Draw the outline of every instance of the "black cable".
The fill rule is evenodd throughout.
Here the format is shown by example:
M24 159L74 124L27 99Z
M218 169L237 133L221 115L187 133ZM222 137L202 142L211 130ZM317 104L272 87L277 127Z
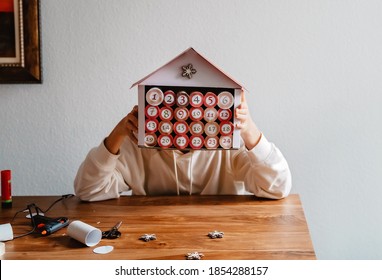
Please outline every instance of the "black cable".
M11 220L10 223L12 223L18 214L27 210L28 210L28 206L29 206L28 204L27 208L17 211Z
M41 210L41 208L37 207L37 210L38 208L41 212L45 213L49 211L56 203L60 201L74 196L74 194L65 194L67 195L62 195L62 197L53 202L45 211Z
M16 213L13 218L12 221L12 223L14 219L18 213L23 212L26 210L30 211L29 212L30 218L31 218L33 227L32 230L26 233L19 235L13 237L13 239L19 238L30 234L34 232L36 228L36 226L33 221L32 214L33 216L31 208L34 207L36 208L36 206L33 202L33 204L29 204L26 209L21 210L17 212Z
M12 223L18 214L27 210L29 211L29 213L32 223L33 229L27 233L16 236L13 237L13 239L19 238L33 233L36 229L37 225L34 224L32 209L34 207L38 215L39 213L39 211L43 213L47 213L54 205L60 201L74 196L74 194L65 194L67 195L62 195L60 198L55 201L44 211L40 208L34 203L27 205L27 207L23 209L16 212L12 219L10 223Z

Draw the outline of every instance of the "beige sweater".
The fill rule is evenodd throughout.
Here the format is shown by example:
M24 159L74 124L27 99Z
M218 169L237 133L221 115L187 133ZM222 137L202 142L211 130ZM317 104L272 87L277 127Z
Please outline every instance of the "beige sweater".
M246 194L251 193L257 196L275 199L283 198L289 194L291 187L291 174L286 160L277 147L263 136L257 146L250 151L243 147L238 150L192 151L185 154L176 150L166 150L139 148L127 138L123 144L118 155L111 154L102 143L90 151L79 169L74 182L75 193L83 200L90 201L105 200L119 197L121 193L130 190L133 195L163 195L202 194L206 195L213 194Z

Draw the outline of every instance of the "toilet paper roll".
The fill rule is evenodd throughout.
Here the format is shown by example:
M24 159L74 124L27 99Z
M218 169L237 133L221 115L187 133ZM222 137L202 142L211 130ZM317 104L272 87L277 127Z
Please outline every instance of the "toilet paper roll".
M4 254L5 252L5 243L1 242L0 243L0 256Z
M72 221L69 225L67 230L67 234L71 237L84 244L90 247L97 245L100 241L102 237L102 231L90 225L78 220L75 221Z
M12 240L13 238L13 231L12 227L10 223L6 223L8 224L1 224L0 227L0 241L5 241Z

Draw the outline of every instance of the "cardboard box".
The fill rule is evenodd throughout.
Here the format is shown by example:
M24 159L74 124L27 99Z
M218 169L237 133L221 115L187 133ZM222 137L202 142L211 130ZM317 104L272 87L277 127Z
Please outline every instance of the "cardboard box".
M201 150L206 149L210 150L217 149L238 149L240 145L240 132L235 127L234 111L240 104L243 87L204 57L193 49L189 48L166 64L132 85L132 87L138 86L138 112L139 116L138 143L139 147L170 149L196 149Z

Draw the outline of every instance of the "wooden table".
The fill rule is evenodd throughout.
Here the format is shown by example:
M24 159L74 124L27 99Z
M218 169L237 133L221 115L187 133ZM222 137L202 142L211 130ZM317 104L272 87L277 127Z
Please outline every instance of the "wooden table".
M82 202L75 196L56 203L45 215L49 217L67 216L71 221L80 220L102 230L108 230L119 221L123 222L120 228L122 237L112 240L102 239L100 243L94 247L88 247L68 236L66 227L48 236L41 236L37 233L5 242L6 252L0 259L41 259L46 260L85 259L89 260L98 259L150 260L157 259L171 260L175 259L184 260L187 253L196 251L204 254L203 260L239 260L260 259L264 260L277 259L316 259L301 203L298 195L294 194L282 200L273 200L261 199L250 196L128 196L117 199L99 202ZM17 211L23 209L30 203L34 203L44 210L59 197L55 196L15 196L12 209L0 209L0 224L8 223ZM24 233L31 229L30 220L25 217L27 213L20 213L12 223L13 230L15 235ZM115 247L111 253L102 255L93 253L94 248L103 245L111 245ZM139 240L140 235L155 233L158 240L146 242ZM224 237L220 239L211 239L206 235L215 230L224 232Z

